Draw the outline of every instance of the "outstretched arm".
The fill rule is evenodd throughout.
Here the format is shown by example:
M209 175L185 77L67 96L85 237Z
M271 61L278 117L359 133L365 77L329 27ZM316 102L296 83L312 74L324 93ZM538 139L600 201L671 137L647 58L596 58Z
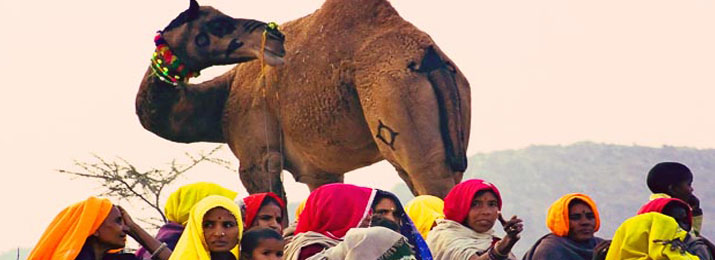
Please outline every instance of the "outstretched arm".
M203 141L225 143L221 124L225 102L229 93L235 72L232 70L211 80L197 84L182 84L174 86L162 81L155 76L150 68L145 74L136 98L136 112L143 127L152 132L168 140L186 143Z

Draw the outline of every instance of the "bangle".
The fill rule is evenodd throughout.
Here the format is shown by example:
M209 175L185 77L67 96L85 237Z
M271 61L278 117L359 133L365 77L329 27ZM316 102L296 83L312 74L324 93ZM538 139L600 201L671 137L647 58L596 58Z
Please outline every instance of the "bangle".
M507 259L508 256L509 255L500 253L496 247L497 246L493 246L489 251L489 255L491 259Z
M160 246L151 254L150 258L152 259L156 256L164 249L167 247L167 244L163 242L162 242Z

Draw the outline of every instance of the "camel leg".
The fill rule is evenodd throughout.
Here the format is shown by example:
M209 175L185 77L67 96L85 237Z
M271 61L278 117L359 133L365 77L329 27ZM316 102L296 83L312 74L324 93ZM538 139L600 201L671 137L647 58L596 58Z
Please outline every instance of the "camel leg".
M445 148L440 131L438 105L434 92L428 80L417 76L405 78L392 74L383 74L378 79L373 78L363 84L359 84L357 88L364 114L379 150L387 160L395 166L402 177L415 195L427 194L444 197L449 191L461 178L461 174L452 170L447 163Z

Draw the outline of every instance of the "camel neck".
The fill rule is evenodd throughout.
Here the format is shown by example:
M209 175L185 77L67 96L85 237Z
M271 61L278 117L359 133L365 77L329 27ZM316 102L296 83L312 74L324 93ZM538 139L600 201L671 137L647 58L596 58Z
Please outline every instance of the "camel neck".
M161 32L159 32L154 39L156 47L151 59L151 66L154 75L158 77L160 80L177 87L178 83L187 83L190 78L199 76L199 71L191 71L181 59L172 52L164 38L161 36Z

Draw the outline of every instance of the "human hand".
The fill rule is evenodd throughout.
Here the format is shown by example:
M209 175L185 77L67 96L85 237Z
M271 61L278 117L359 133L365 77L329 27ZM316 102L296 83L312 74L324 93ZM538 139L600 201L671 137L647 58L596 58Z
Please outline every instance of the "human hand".
M129 233L132 237L134 233L137 226L136 224L126 210L120 206L117 206L117 207L120 211L124 224L129 228Z
M523 220L519 219L517 216L513 215L509 221L505 221L501 213L499 213L498 218L503 227L503 228L506 233L505 240L507 237L516 241L513 242L515 242L520 239L520 234L523 230Z
M687 203L691 206L693 215L696 216L702 215L702 210L700 207L700 202L698 198L693 194L692 193L688 199Z

